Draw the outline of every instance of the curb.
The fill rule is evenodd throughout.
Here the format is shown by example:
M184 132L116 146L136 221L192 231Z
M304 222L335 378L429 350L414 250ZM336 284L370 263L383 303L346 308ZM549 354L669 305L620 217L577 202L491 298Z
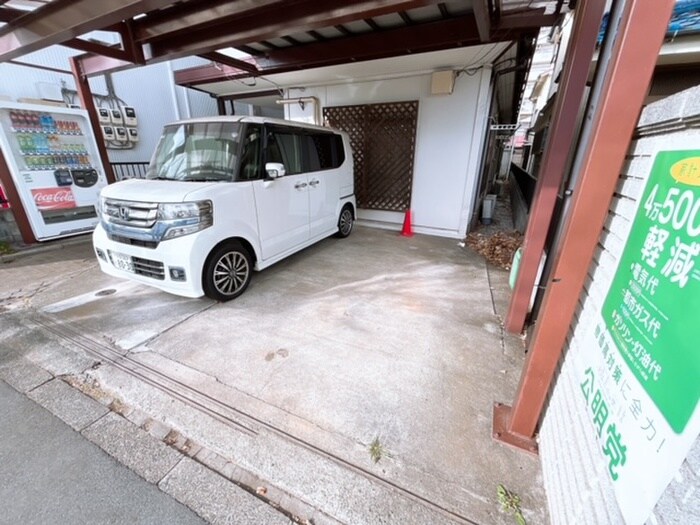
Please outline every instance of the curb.
M91 242L91 234L80 234L80 235L56 241L48 241L49 244L29 245L25 248L21 248L14 253L0 255L0 263L5 263L14 261L15 259L63 249L89 242Z

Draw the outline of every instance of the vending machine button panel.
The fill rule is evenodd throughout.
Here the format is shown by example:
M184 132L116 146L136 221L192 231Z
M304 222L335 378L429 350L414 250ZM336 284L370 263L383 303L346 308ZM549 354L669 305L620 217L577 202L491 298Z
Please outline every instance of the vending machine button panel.
M71 172L67 169L59 169L54 171L55 180L58 186L69 186L73 184L73 177L71 177Z
M75 170L71 170L72 175L72 179L76 186L85 188L94 186L98 182L99 178L97 171L93 169L77 169Z

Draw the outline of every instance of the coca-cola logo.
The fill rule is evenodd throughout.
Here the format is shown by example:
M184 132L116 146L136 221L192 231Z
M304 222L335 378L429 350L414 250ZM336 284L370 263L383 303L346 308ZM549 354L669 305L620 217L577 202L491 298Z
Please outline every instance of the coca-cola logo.
M32 189L31 191L36 205L39 210L45 210L62 209L75 208L76 204L74 194L70 188L43 188L41 189Z

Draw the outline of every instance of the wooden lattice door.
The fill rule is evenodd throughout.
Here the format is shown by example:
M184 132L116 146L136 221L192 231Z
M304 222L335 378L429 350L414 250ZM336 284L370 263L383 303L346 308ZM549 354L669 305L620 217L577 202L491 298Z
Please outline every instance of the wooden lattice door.
M355 191L358 208L391 211L406 211L410 206L418 105L417 101L406 102L330 107L324 108L324 118L331 126L349 133L353 153L355 176Z

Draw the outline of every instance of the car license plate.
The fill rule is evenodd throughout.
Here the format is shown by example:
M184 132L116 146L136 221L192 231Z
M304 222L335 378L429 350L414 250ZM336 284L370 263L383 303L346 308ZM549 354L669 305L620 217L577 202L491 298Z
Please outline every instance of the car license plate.
M116 268L125 271L133 273L134 269L132 261L130 256L123 254L115 252L110 252L111 261Z

